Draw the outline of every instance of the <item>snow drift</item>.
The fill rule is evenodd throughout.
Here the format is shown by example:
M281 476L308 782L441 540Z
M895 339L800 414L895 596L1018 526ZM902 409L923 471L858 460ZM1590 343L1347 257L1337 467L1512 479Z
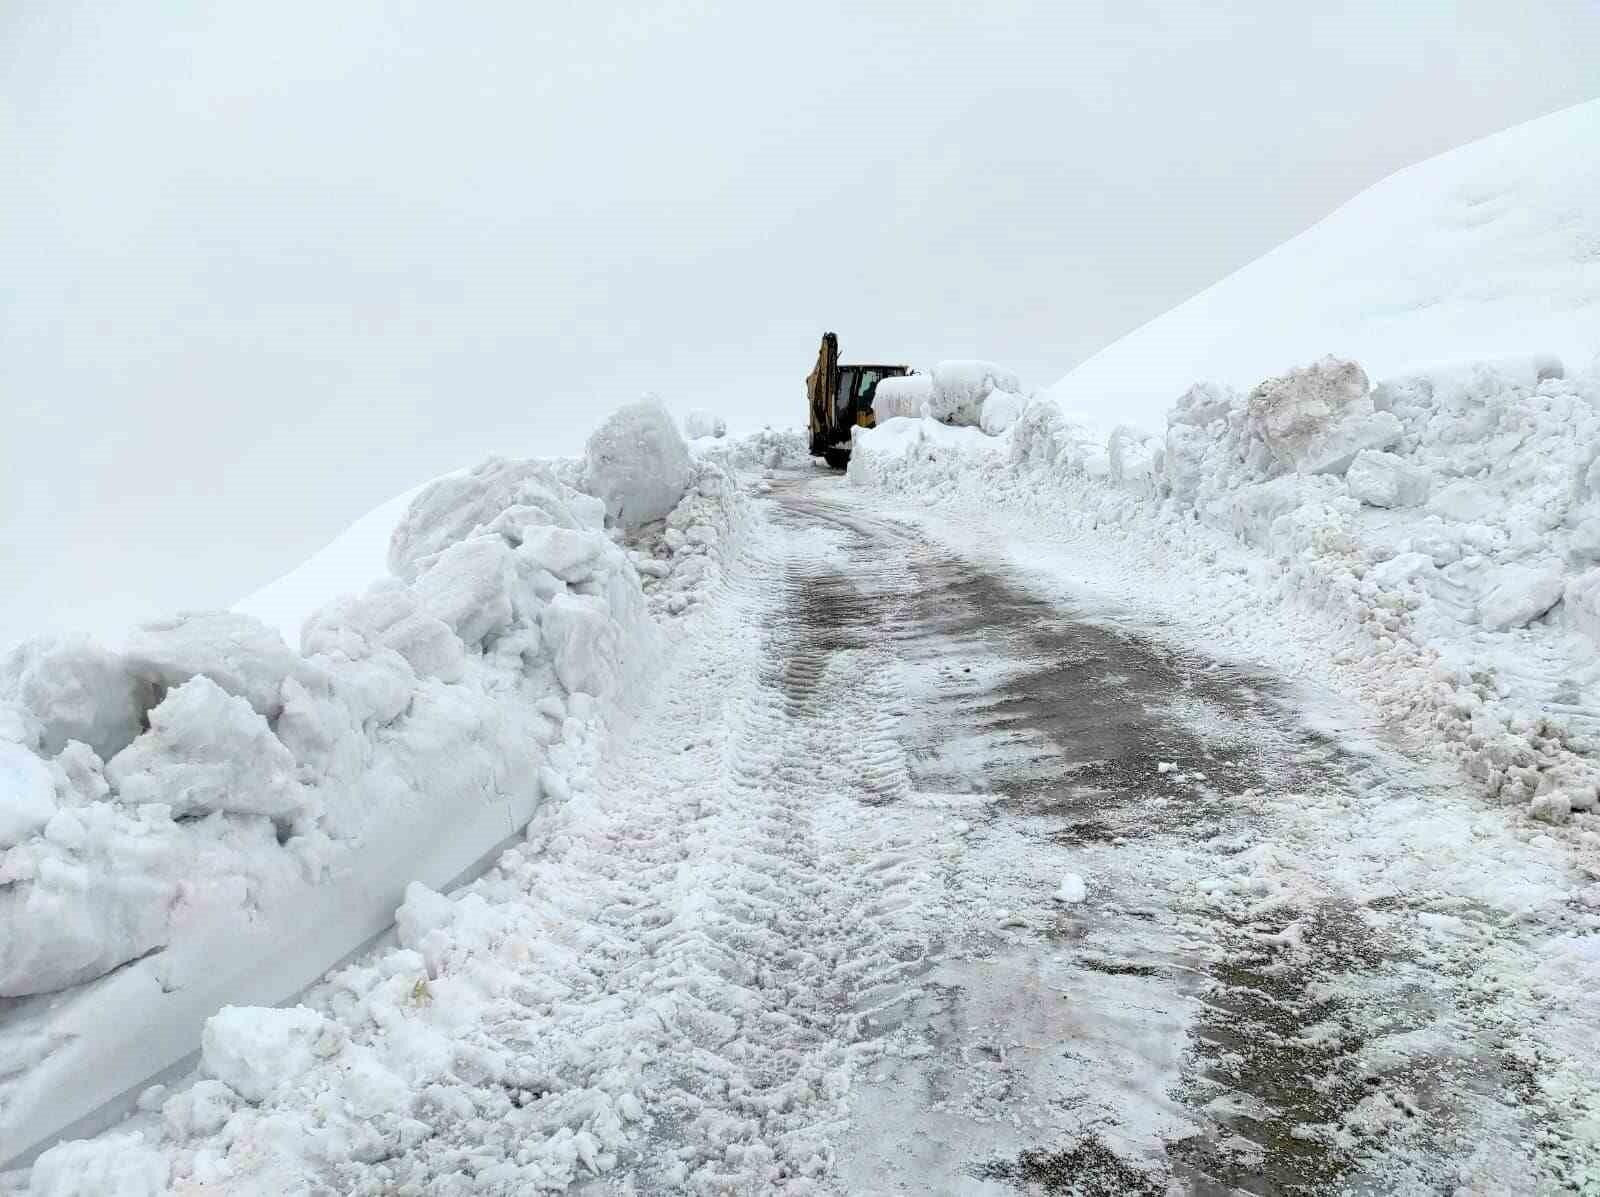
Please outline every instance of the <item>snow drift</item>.
M302 613L306 580L340 574L338 544L318 555L317 568L274 590L269 605L278 623L299 623L295 649L273 628L243 611L190 614L140 627L121 651L61 639L25 643L0 663L0 995L10 999L0 1071L0 1161L12 1159L198 1048L202 1022L224 1005L283 1002L390 924L409 881L444 888L516 834L542 803L564 797L580 745L593 743L613 702L653 667L665 625L716 583L723 542L738 528L736 488L719 460L694 458L655 403L624 409L597 432L585 462L490 460L414 491L387 538L388 578ZM372 551L372 517L353 528L347 547L364 562Z
M1600 99L1504 131L1398 172L1358 195L1318 224L1094 355L1050 389L1065 409L1087 414L1103 432L1122 421L1156 429L1172 400L1196 380L1207 379L1239 389L1330 352L1358 361L1374 377L1390 377L1417 363L1549 351L1571 363L1585 363L1600 347L1600 275L1595 256L1600 236Z

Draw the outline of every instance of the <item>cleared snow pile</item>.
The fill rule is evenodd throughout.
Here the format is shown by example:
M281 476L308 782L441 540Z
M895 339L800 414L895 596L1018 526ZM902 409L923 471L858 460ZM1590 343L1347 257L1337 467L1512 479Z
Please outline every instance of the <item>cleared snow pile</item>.
M648 397L614 412L589 438L585 452L584 488L604 501L609 518L628 531L665 518L683 496L692 480L691 460L683 439L660 399Z
M736 545L746 517L739 499L739 480L718 458L706 456L696 463L694 481L661 525L652 525L631 539L628 549L651 610L658 617L679 616L708 599L726 571L725 555Z
M726 422L722 416L704 409L693 409L684 416L684 434L688 439L719 438L726 436Z
M1392 412L1375 410L1366 375L1356 363L1328 357L1305 368L1291 371L1287 376L1267 380L1255 388L1247 398L1250 422L1275 460L1300 474L1343 473L1360 451L1385 449L1401 437L1401 425Z
M984 400L981 407L979 424L983 432L996 437L1009 430L1022 415L1028 404L1028 399L1012 390L993 390Z
M85 642L31 641L0 661L0 996L15 999L7 1030L33 1047L0 1072L0 1162L20 1152L195 1048L203 1020L223 1005L283 1001L390 922L409 880L443 887L517 832L547 799L563 799L590 757L607 709L654 665L663 617L692 609L719 580L722 555L736 547L743 511L738 485L720 459L694 461L658 403L623 410L597 433L584 464L494 459L421 488L390 535L389 576L306 617L297 652L260 621L236 612L199 613L145 625L119 654ZM635 540L607 527L608 505ZM581 476L601 497L571 486Z
M732 470L772 470L804 466L811 461L806 432L794 429L775 429L767 427L745 436L731 436L708 442L701 440L692 446L695 456L702 461L719 463Z
M931 403L933 382L931 376L924 374L911 374L905 376L884 378L878 382L874 392L873 404L874 420L878 425L895 418L918 418L925 414L925 407Z
M1341 661L1398 721L1452 747L1489 793L1526 804L1558 791L1569 808L1583 813L1600 805L1600 666L1600 373L1567 378L1558 358L1540 353L1418 368L1371 386L1358 363L1329 357L1261 383L1246 395L1218 383L1199 383L1176 399L1163 436L1120 425L1099 445L1053 401L1036 399L997 440L918 420L859 434L850 470L851 481L932 499L1045 506L1095 537L1113 528L1131 544L1147 544L1157 567L1210 574L1228 546L1252 555L1237 571L1257 579L1252 603L1303 601L1318 613Z
M979 360L950 360L939 362L932 371L925 415L943 423L977 427L981 424L983 404L996 390L1020 395L1021 385L1013 373L993 363Z

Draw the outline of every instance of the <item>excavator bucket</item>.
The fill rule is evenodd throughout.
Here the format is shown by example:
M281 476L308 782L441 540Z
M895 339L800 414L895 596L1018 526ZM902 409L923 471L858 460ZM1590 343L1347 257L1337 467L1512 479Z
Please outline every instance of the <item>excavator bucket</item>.
M838 380L838 341L835 333L829 332L823 335L815 367L806 380L809 409L810 451L813 456L822 456L827 448L829 431L833 423L833 414Z

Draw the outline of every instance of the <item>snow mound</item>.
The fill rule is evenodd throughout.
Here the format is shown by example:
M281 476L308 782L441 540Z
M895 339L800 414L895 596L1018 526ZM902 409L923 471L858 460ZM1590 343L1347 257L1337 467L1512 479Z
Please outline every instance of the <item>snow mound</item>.
M1382 378L1410 371L1413 363L1549 351L1570 361L1588 361L1600 346L1593 313L1600 298L1600 277L1593 268L1594 246L1600 243L1600 206L1588 201L1600 191L1600 100L1594 100L1512 128L1397 172L1363 192L1308 230L1105 348L1067 374L1049 392L1065 407L1088 414L1103 432L1122 420L1154 427L1166 407L1196 378L1240 388L1332 349Z
M726 421L722 416L704 409L693 409L685 415L683 423L684 434L688 439L720 438L726 435Z
M585 489L603 499L609 518L629 531L666 517L682 498L692 479L691 459L682 437L660 399L649 397L614 412L590 437L586 447L584 473Z
M490 460L417 489L386 538L390 573L360 593L332 596L301 619L298 653L263 621L238 611L187 615L141 627L122 653L79 642L32 641L0 665L0 997L12 999L10 1032L32 1046L0 1071L0 1164L28 1150L197 1048L203 1022L222 1007L283 1002L389 924L409 881L441 888L482 863L547 803L565 798L613 707L658 665L665 630L700 607L741 535L743 498L726 460L750 452L788 460L793 434L708 442L716 451L692 458L657 403L621 412L597 434L587 462ZM246 1100L263 1091L268 1060L281 1072L288 1041L240 1038L278 1024L242 1013L217 1023L207 1044L207 1068ZM630 541L606 527L606 501L575 488L580 477L615 485L623 524L649 510L640 495L666 507ZM381 538L363 520L350 550L369 562ZM172 1110L179 1129L214 1119L209 1106ZM317 577L348 575L333 546L319 555Z
M1020 393L1022 389L1016 375L994 363L978 360L949 360L940 362L932 369L930 390L926 402L928 415L942 422L976 427L980 424L983 402L995 391Z
M1384 379L1373 389L1358 363L1326 357L1242 393L1220 382L1199 383L1180 393L1159 436L1122 424L1100 443L1051 398L1032 401L1000 438L904 419L857 435L849 476L853 483L939 500L1041 505L1097 536L1112 528L1131 545L1148 543L1155 559L1204 578L1232 553L1237 574L1253 578L1258 604L1305 604L1329 622L1330 650L1397 724L1420 729L1429 746L1444 745L1488 793L1547 818L1556 791L1572 811L1600 809L1600 668L1594 664L1600 617L1600 372L1590 369L1570 379L1557 356L1544 351L1427 367Z
M885 378L879 381L874 392L873 407L875 422L881 424L890 419L906 417L919 417L924 414L924 407L932 401L932 378L924 374L912 374L907 376Z

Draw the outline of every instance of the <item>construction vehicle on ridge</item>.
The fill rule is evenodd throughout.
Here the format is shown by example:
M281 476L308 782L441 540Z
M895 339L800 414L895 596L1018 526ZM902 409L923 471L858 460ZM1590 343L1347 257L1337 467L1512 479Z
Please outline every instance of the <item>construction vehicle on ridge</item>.
M835 333L829 332L823 336L816 364L807 381L811 455L823 457L829 466L840 470L848 464L851 450L851 430L857 426L868 428L875 427L873 400L878 383L884 378L905 376L911 373L910 367L903 365L863 364L840 365L838 358L838 341Z

